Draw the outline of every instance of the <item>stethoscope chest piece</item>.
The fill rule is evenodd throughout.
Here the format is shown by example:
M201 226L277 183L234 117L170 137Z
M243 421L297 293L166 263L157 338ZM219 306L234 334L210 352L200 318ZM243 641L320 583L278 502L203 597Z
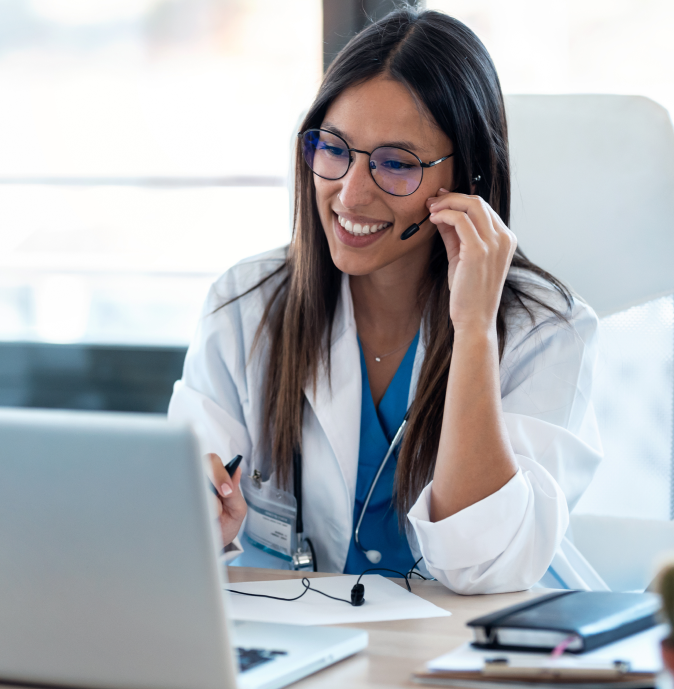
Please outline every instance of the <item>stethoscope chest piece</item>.
M292 555L292 568L297 571L300 570L305 570L316 571L316 561L313 546L309 539L300 540L299 534L298 537L298 548Z

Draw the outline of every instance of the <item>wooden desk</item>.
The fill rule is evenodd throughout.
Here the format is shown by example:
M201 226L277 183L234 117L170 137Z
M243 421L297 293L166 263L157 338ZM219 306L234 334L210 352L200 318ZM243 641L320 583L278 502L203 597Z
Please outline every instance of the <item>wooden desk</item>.
M294 684L297 689L367 689L389 687L420 687L409 679L413 671L425 662L446 652L472 638L472 632L464 625L468 620L483 614L539 596L547 592L543 589L515 593L480 596L460 596L452 593L436 581L410 580L412 591L417 595L453 613L451 617L380 622L347 625L369 631L369 645L365 650ZM293 572L281 570L229 567L228 574L231 583L293 578L335 576L330 574ZM402 580L391 579L403 587Z

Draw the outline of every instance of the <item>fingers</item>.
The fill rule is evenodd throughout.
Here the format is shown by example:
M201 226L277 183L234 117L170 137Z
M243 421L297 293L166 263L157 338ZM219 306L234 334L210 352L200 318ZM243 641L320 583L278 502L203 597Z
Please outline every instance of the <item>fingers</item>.
M217 492L217 496L209 492L211 503L215 513L219 518L223 513L223 509L222 498L224 497L223 486L223 478L220 470L224 468L218 455L214 453L210 453L204 457L206 465L205 469L213 486ZM225 474L227 473L225 469Z
M449 209L461 212L468 216L476 228L483 239L488 240L494 237L496 233L492 218L491 209L489 205L480 196L469 196L461 194L452 193L448 193L433 202L428 206L431 213L440 211L444 209Z
M514 235L503 222L494 209L481 197L448 192L427 199L427 206L431 213L431 220L442 217L439 213L444 210L456 211L464 214L470 219L480 238L489 244L493 243L504 244L511 248L513 253L517 243ZM446 192L442 188L439 192ZM444 216L448 218L455 216Z
M219 517L220 526L223 542L224 544L231 543L238 533L241 527L242 523L247 511L247 507L245 499L239 487L242 471L239 467L232 478L231 483L232 492L221 499L222 505L222 511Z
M207 471L212 482L218 493L219 499L215 498L218 503L216 510L218 515L228 512L232 513L245 512L245 501L240 489L240 483L242 475L242 468L239 466L232 477L230 477L219 456L213 452L205 456L207 464Z
M233 494L235 487L238 487L238 483L241 475L240 468L236 472L239 476L235 486L233 479L229 475L224 466L220 457L214 453L210 453L206 455L207 465L207 470L213 484L221 497L226 498Z
M445 195L450 193L446 188L440 188L436 196L428 198L426 202L427 209L430 210L430 206L436 203L442 199Z
M437 212L432 212L430 216L430 221L438 226L438 229L442 234L452 227L455 230L461 243L466 246L480 249L484 247L484 243L472 221L467 214L455 210L445 209Z
M242 475L242 468L238 467L234 475L230 477L219 456L213 452L204 457L207 472L220 497L213 495L212 497L215 502L214 507L220 526L223 543L228 544L236 537L247 511L245 499L240 489L240 483Z
M229 484L223 483L222 488L223 492L227 492L221 499L223 511L231 516L235 516L241 513L245 514L246 508L245 499L239 487L242 474L240 466L236 471L233 477L229 478ZM230 488L229 492L224 489Z
M225 471L227 482L222 483L220 491L224 501L231 501L241 495L241 491L239 488L242 475L242 471L241 467L238 467L233 476L229 477L228 473Z

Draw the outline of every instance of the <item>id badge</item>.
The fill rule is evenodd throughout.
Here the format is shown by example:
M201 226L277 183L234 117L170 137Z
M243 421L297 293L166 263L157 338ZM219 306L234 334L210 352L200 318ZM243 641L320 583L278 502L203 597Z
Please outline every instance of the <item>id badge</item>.
M247 503L248 509L245 526L245 534L252 545L287 562L291 562L297 539L296 534L297 503L294 495L273 485L273 474L268 481L262 482L259 472L255 471L253 476L243 476L240 485Z

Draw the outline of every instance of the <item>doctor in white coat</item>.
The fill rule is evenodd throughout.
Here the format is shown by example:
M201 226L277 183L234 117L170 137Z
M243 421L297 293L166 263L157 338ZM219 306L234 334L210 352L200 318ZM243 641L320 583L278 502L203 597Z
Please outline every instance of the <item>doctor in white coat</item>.
M420 570L463 594L516 591L540 584L555 587L600 589L606 586L565 537L571 510L588 485L602 455L590 395L596 352L597 318L589 306L524 256L508 226L510 188L505 115L498 78L485 48L465 25L440 13L407 9L394 12L357 35L333 62L297 138L295 226L291 246L243 261L228 271L213 285L169 408L169 418L191 422L201 436L211 479L218 490L222 537L234 554L255 547L244 537L236 538L247 511L238 481L254 470L291 491L294 455L301 453L304 532L313 542L319 571L356 573L369 564L354 540L354 527L377 468L405 413L409 423L363 517L362 541L383 553L381 565L405 571L421 557ZM249 233L266 221L264 193L251 211ZM237 453L245 457L242 466L231 480L222 465ZM270 142L268 155L283 155L284 146ZM560 189L560 212L572 205Z

